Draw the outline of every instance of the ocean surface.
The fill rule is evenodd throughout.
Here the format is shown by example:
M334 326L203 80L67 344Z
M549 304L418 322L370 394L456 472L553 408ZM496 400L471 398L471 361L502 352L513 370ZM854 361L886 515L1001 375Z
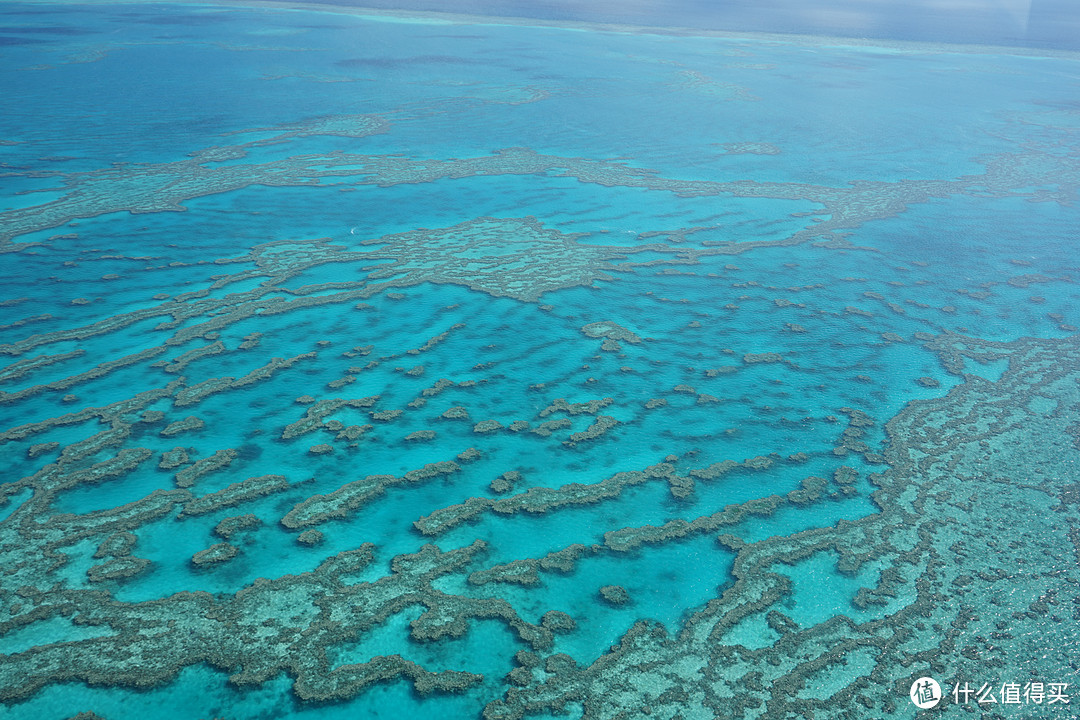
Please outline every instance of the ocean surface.
M1080 679L1080 55L1066 50L794 35L657 32L635 27L264 5L8 3L0 7L0 719L486 718L749 718L1076 717ZM937 710L919 710L908 691L923 676L938 681Z

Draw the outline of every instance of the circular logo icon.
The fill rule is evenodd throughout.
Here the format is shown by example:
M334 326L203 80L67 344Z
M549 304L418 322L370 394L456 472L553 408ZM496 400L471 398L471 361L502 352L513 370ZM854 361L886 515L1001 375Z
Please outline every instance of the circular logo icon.
M921 709L930 709L936 707L942 699L941 689L938 683L932 677L921 677L912 683L909 694L912 703Z

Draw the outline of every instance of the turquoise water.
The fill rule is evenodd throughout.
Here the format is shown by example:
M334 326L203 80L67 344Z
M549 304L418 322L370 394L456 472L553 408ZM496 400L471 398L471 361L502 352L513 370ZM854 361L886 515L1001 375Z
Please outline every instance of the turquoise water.
M943 685L1076 680L1078 383L1078 55L976 46L855 44L798 36L657 34L606 29L218 5L7 3L2 8L0 87L9 101L0 117L0 455L6 472L0 485L0 717L58 719L85 711L104 717L792 717L911 718L910 682L929 674ZM1061 704L1001 708L1003 717L1070 717Z

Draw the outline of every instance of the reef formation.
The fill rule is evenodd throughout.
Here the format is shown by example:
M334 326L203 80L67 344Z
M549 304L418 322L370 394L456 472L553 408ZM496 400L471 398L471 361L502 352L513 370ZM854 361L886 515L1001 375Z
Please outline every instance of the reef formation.
M1013 88L1007 100L964 86L1000 132L945 169L923 146L898 149L895 169L855 137L831 156L844 180L804 166L794 148L835 139L815 128L773 121L778 89L797 86L780 68L806 59L804 46L761 39L696 38L687 50L657 49L640 36L605 35L615 50L574 50L574 30L480 26L501 49L549 47L586 54L588 98L562 76L525 65L497 82L468 79L485 52L475 37L441 37L438 24L298 13L334 23L305 27L300 45L60 40L46 66L16 54L3 83L46 73L74 89L83 70L142 53L165 68L176 51L217 58L242 90L288 87L340 111L302 116L259 105L222 120L179 105L168 110L176 127L215 127L163 138L112 164L91 157L87 127L50 115L43 138L9 120L2 175L13 187L0 214L0 250L12 274L0 304L0 448L8 472L0 484L0 711L47 717L53 707L126 718L116 690L189 698L197 714L258 717L256 693L278 687L297 712L395 706L491 720L551 714L585 718L910 717L908 686L921 675L968 683L1075 679L1080 549L1080 410L1074 236L1080 169L1074 110L1053 87ZM958 68L990 78L1039 76L1023 58L904 49L887 63L870 50L822 44L832 71L858 89L911 73L932 85ZM668 113L663 100L705 120L654 148L655 125L612 128L626 95ZM447 43L446 55L355 57L341 30L391 33L399 42ZM210 17L264 33L267 17L241 8L213 8ZM329 87L385 88L388 98L340 108ZM542 130L577 107L583 138L556 142ZM767 122L757 135L717 130L710 116ZM283 73L258 64L289 49L311 63ZM147 27L195 21L196 10L173 5ZM224 689L189 693L191 673L208 669ZM131 20L115 8L89 14L98 31ZM607 52L644 74L640 86L621 79ZM939 117L936 105L912 101L912 117ZM951 138L927 119L927 143ZM1069 72L1076 58L1037 59Z

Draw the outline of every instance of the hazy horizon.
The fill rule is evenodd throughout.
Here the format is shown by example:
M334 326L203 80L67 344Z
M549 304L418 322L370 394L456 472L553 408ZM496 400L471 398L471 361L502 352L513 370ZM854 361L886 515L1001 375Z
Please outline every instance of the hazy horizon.
M292 0L300 4L324 4L392 10L451 13L512 18L690 28L712 31L784 33L971 44L986 44L1080 50L1080 7L1062 0L913 0L903 3L888 3L871 0L830 0L811 4L790 0L734 0L719 5L701 0L678 0L656 4L637 0L626 2L574 2L570 0L542 0L538 2L509 2L502 0Z

